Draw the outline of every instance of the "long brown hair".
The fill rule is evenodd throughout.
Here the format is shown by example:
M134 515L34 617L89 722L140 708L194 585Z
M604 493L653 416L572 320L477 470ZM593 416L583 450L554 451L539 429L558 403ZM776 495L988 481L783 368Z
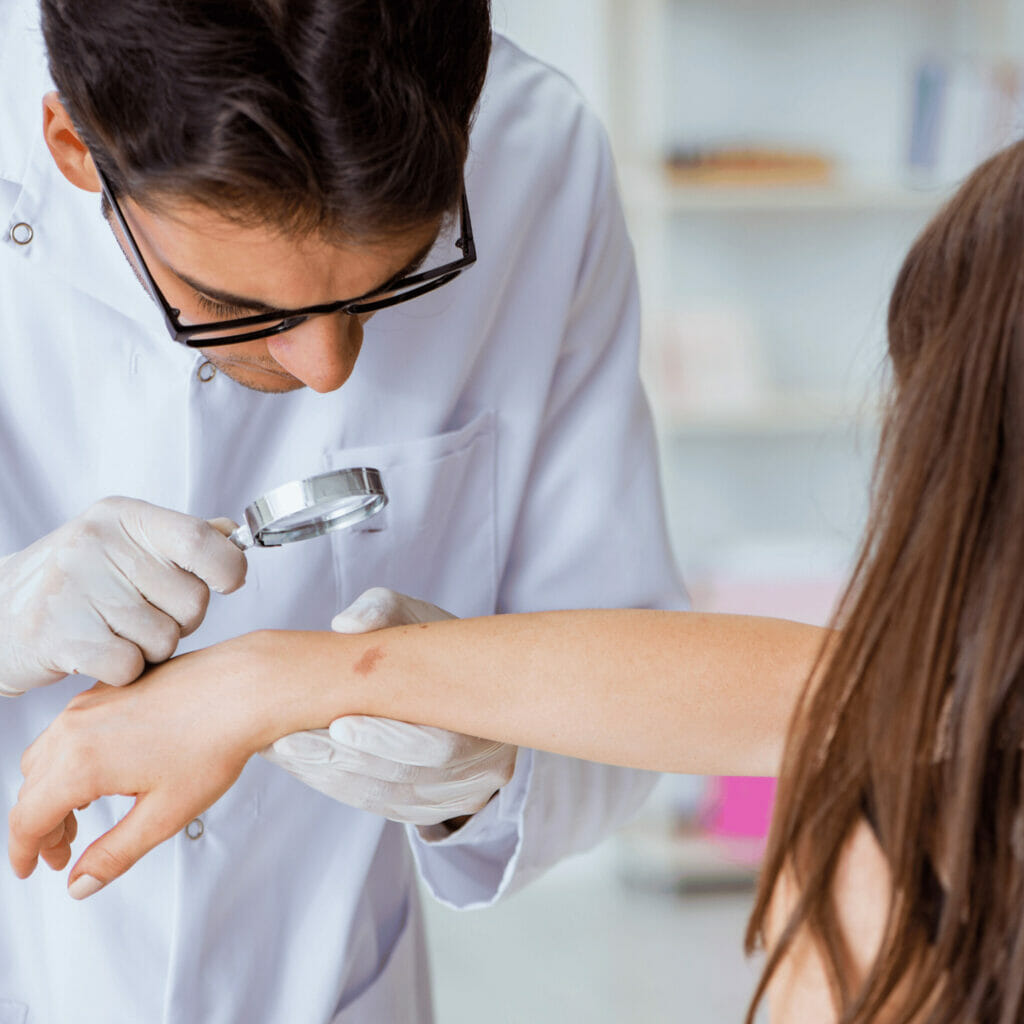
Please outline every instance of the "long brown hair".
M885 1007L886 1019L903 1024L1005 1024L1024 1020L1024 550L1024 142L983 163L923 232L902 267L890 302L888 332L894 380L876 468L872 509L861 554L835 620L841 630L816 683L807 687L793 719L764 869L747 935L748 950L765 942L770 900L784 874L794 872L800 898L770 951L749 1020L797 932L807 927L820 948L843 1024L867 1024ZM841 853L867 808L892 873L892 895L882 943L867 978L855 981L832 893ZM921 928L923 881L938 870L943 894L930 928Z

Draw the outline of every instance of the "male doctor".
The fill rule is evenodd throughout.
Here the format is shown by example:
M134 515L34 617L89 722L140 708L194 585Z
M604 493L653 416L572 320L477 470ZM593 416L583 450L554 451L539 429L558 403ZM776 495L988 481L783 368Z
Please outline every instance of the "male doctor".
M650 420L636 374L638 317L634 271L605 137L568 82L490 32L487 0L42 0L12 0L0 0L0 554L0 685L0 773L9 807L18 793L20 752L92 678L128 685L152 662L250 630L329 628L358 631L420 617L579 606L679 606L683 600L665 537ZM297 1024L399 1024L432 1019L414 866L436 897L456 907L484 906L621 822L649 792L649 776L365 718L287 738L247 769L226 797L115 883L79 878L70 900L61 873L37 872L26 883L0 871L0 1024ZM326 469L361 465L381 469L391 505L362 529L251 556L248 564L207 517L233 516L267 487ZM109 830L132 805L128 796L96 802L78 818L87 839ZM119 756L116 736L96 758Z

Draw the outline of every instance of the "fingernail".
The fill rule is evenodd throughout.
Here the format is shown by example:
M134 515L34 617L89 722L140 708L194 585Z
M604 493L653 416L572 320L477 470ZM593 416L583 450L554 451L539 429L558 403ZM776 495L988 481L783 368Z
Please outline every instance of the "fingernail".
M87 874L83 874L77 878L74 882L69 885L68 892L71 897L76 900L82 900L94 894L104 887L104 883L94 877Z

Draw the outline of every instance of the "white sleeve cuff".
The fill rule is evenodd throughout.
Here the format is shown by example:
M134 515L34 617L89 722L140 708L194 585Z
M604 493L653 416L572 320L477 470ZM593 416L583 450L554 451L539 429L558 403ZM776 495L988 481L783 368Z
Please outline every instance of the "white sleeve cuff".
M450 832L442 826L407 826L413 853L420 874L432 895L442 903L457 909L490 905L501 895L512 875L521 842L525 804L532 776L534 751L520 747L513 777L484 808L475 814L457 831Z

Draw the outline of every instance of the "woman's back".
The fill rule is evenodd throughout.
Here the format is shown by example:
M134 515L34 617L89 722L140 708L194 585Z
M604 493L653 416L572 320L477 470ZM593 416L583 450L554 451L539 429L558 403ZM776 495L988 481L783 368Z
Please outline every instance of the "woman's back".
M832 889L839 923L849 945L852 958L851 976L855 983L863 983L881 947L892 893L892 878L888 861L868 823L864 821L855 828L840 857ZM839 1020L830 989L827 968L818 945L810 931L804 928L798 935L774 977L768 995L772 1023L805 1022L809 1024L832 1024ZM770 943L775 941L796 905L800 889L788 872L780 881L772 901L767 926ZM889 1024L893 1017L884 1011L874 1017L875 1024ZM927 1020L927 1010L910 1019L916 1024ZM927 934L927 924L922 920L922 942ZM898 989L893 998L897 1003L901 994Z

